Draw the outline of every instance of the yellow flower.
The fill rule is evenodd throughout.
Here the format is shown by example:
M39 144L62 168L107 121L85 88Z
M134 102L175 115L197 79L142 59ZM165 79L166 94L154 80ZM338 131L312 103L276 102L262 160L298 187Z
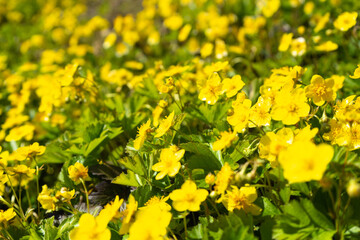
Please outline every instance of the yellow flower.
M331 77L325 80L319 75L315 75L311 78L311 82L309 86L305 87L306 98L307 97L312 98L313 101L315 105L320 106L322 106L327 100L327 102L334 101L336 97L336 93L337 92L333 91L334 81Z
M353 75L348 76L353 79L359 79L360 77L360 63L355 70Z
M271 121L271 118L270 109L272 105L270 99L270 98L263 99L265 98L261 97L261 95L258 99L257 103L253 106L251 107L250 112L249 118L249 122L248 124L250 128L264 126L269 126Z
M174 117L174 110L172 113L163 120L161 121L159 126L157 130L156 129L156 133L155 137L158 138L162 136L169 130L172 125Z
M234 175L234 173L230 166L226 161L225 163L221 169L216 175L215 185L214 189L217 194L220 195L224 194L228 187L230 183L233 179ZM220 202L221 200L217 201Z
M263 158L268 160L274 167L278 165L276 161L280 153L286 149L293 141L294 140L294 136L293 131L289 128L281 128L276 134L273 132L267 132L266 135L262 136L260 140L259 147L259 152L260 158Z
M302 56L306 51L306 43L304 38L302 37L300 37L292 40L290 50L292 55L295 56Z
M209 79L207 80L205 85L200 91L198 98L203 101L206 101L208 104L213 105L217 102L218 98L218 96L222 94L222 87L221 80L218 74L219 73L214 72L214 73L210 75Z
M178 41L181 42L185 41L188 37L190 33L192 28L191 24L186 24L180 31L178 37Z
M310 107L307 103L307 99L306 98L304 89L300 88L297 88L290 91L286 89L280 91L276 96L274 105L271 112L272 118L277 121L282 121L286 125L291 125L295 124L299 121L301 117L305 117L309 115Z
M260 0L255 3L257 3L257 7L261 10L263 15L268 18L272 16L279 8L281 4L280 0Z
M165 197L164 196L158 197L159 196L154 196L148 200L144 205L146 206L144 207L155 206L156 206L163 210L168 211L172 210L171 209L171 206L167 203L166 202L169 198L169 196Z
M35 169L32 169L28 167L25 165L16 165L16 166L9 168L9 172L11 183L14 186L19 186L17 185L25 186L27 185L29 181L30 181L34 178L35 174Z
M236 132L230 132L232 131L226 132L227 131L219 133L221 134L221 138L220 138L215 142L213 144L213 150L216 151L221 150L225 148L230 146L233 141L237 139L237 135Z
M154 110L152 114L153 118L153 126L156 127L159 125L159 120L160 116L164 109L167 105L167 102L163 100L160 100L159 103Z
M81 180L85 181L90 179L89 175L88 174L88 168L86 167L84 167L84 165L78 162L75 163L75 164L68 167L69 176L71 180L75 182L77 184L81 182Z
M253 215L258 215L262 212L261 208L254 204L252 203L257 199L257 195L255 187L245 186L240 188L240 189L235 186L232 186L232 190L227 192L223 202L226 208L231 212L235 209L243 209L246 213L250 213Z
M171 30L176 30L180 28L182 26L183 22L183 18L178 14L174 14L164 20L164 25Z
M174 145L169 148L162 149L160 156L160 161L152 166L152 170L155 171L160 172L156 175L155 179L158 180L163 178L167 175L171 176L169 177L174 177L178 172L181 166L180 160L181 160L185 152L184 148L179 150L175 145Z
M330 132L324 133L323 138L328 141L331 141L331 144L336 144L340 146L344 146L350 144L351 140L351 132L350 125L348 124L344 124L340 122L335 119L331 119L329 123L330 127Z
M4 210L0 210L0 222L1 224L5 224L10 221L10 220L16 216L16 213L15 213L13 208L10 208L5 211Z
M170 195L170 199L173 201L173 205L174 209L181 212L182 211L187 211L185 210L193 211L195 212L200 210L200 204L204 201L205 201L208 195L208 191L204 189L197 189L197 188L196 184L192 181L191 180L187 180L181 187L181 189L174 190Z
M346 31L355 25L358 14L357 12L345 12L341 14L340 14L334 22L334 26L341 31Z
M215 44L215 57L218 59L220 59L227 56L228 54L225 42L224 41L220 39L216 39Z
M234 108L234 112L233 115L227 117L227 119L228 123L234 127L234 131L237 132L241 133L241 132L245 131L246 128L248 124L250 111L251 104L251 100L247 99L245 99L241 104L237 104Z
M201 47L200 52L202 58L205 58L211 55L213 51L214 45L211 43L208 42L206 43Z
M110 33L105 39L103 45L104 48L107 49L113 46L116 41L117 37L115 33Z
M343 76L337 75L333 75L330 77L334 80L334 84L333 89L335 92L339 90L343 87L343 83L345 79L345 77ZM359 70L359 76L360 74L360 68ZM359 77L360 79L360 76Z
M141 148L145 141L147 137L147 135L151 130L150 124L151 122L149 119L145 124L141 125L142 126L138 128L138 133L134 141L134 147L137 151L138 150Z
M284 171L284 176L290 183L303 182L314 180L321 180L328 164L331 160L333 156L334 152L333 148L329 145L325 144L316 145L312 142L300 141L294 143L288 147L285 151L281 152L279 156L279 161Z
M44 209L49 210L50 210L54 211L56 207L56 202L58 201L56 197L51 196L51 193L54 191L50 189L48 189L47 185L43 185L42 187L42 191L39 195L37 199L40 203Z
M314 32L316 33L320 31L324 28L326 24L329 20L330 16L330 13L327 13L322 16L318 18L320 19L317 20L316 28L315 26Z
M108 221L119 219L121 216L120 211L119 213L120 208L124 201L123 199L119 199L119 196L116 196L113 202L107 204L101 212L102 215L103 213L103 218L107 218L109 219ZM100 213L99 216L101 216Z
M280 44L278 48L278 49L280 52L284 52L288 50L292 41L293 33L284 33L282 36L281 41L280 39Z
M241 80L241 76L240 75L236 75L231 78L225 78L222 83L222 91L225 92L226 92L226 96L229 98L234 96L244 87L245 83Z
M349 149L351 150L355 150L359 148L360 148L360 124L355 122L351 125L350 137L351 136L350 140Z
M58 192L57 190L55 197L61 201L64 202L70 202L70 200L74 198L75 192L75 190L74 189L70 191L65 187L62 187Z
M339 46L335 43L331 41L327 41L323 43L315 47L315 48L317 51L321 51L328 52L336 50L338 47Z
M138 204L133 196L133 195L130 194L128 199L129 203L126 205L126 209L119 214L123 217L122 220L122 224L120 229L119 232L122 235L128 233L130 227L133 223L135 211L136 213L138 206Z
M158 239L158 240L162 239L166 239L167 228L171 220L172 216L169 209L163 209L160 205L154 204L156 205L149 205L139 209L140 210L136 213L135 222L131 226L129 232L129 240L141 240Z
M18 141L24 138L25 140L30 141L33 137L34 132L35 130L35 126L29 123L27 123L23 125L18 127L12 128L7 136L6 135L5 141L9 141L7 142L14 141Z
M27 159L32 158L38 155L42 155L45 151L46 147L44 146L39 146L39 143L36 142L32 144L33 145L18 148L16 151L11 154L10 159L13 160L22 161Z
M70 233L70 239L73 240L110 240L111 238L111 233L109 229L107 227L108 222L102 220L104 219L97 217L96 218L90 214L88 213L84 213L80 218L78 227L73 229ZM100 216L101 212L99 215Z

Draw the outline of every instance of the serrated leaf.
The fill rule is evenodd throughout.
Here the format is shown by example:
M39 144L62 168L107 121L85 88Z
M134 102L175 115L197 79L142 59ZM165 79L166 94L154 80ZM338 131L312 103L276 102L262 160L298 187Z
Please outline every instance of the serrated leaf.
M138 181L136 179L135 173L129 170L128 169L127 174L122 172L119 176L112 180L112 183L117 184L119 184L129 186L138 187L139 185Z
M69 152L63 151L64 150L60 148L58 143L54 142L46 146L46 149L43 155L37 157L37 162L39 165L44 164L49 164L51 163L56 164L63 163L71 158L71 154Z
M134 155L134 157L127 157L121 158L121 159L117 161L128 169L132 170L133 172L142 176L145 174L143 166L141 161L142 161L139 155Z
M259 202L259 207L261 207L263 209L261 215L262 216L274 216L280 214L280 210L277 208L276 207L268 198L264 197L260 197L255 203Z
M97 138L93 140L87 145L84 155L85 157L90 155L91 154L101 145L108 139L108 136L103 136L99 138Z

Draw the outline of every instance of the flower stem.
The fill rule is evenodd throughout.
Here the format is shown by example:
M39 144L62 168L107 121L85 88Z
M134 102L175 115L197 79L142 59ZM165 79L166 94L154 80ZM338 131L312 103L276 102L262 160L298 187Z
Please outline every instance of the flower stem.
M86 199L87 208L87 212L90 213L89 207L89 203L88 192L84 181L82 181L84 180L80 178L80 180L84 188Z

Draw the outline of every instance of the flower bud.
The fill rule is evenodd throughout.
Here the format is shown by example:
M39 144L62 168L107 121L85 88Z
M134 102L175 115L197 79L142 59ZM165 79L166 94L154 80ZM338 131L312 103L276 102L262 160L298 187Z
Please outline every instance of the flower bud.
M360 196L360 185L356 180L352 179L353 180L350 180L347 187L347 191L348 195L352 198L355 198Z

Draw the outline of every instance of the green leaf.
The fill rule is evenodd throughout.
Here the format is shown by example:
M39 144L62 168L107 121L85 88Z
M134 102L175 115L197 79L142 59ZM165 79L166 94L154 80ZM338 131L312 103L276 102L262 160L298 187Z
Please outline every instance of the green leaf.
M98 148L100 146L107 140L108 140L108 136L103 136L99 138L97 138L93 140L87 145L84 155L85 157L91 155L89 154L93 154Z
M135 173L132 171L128 170L127 173L128 174L122 173L119 176L112 180L112 183L117 184L129 186L138 187L139 185L138 181L136 179Z
M262 240L272 240L272 232L274 224L274 220L270 218L266 218L266 220L265 221L261 223L260 228L260 235Z
M46 146L46 149L43 155L37 157L37 162L39 165L44 164L51 164L49 163L56 164L63 163L71 158L71 154L69 152L63 151L64 150L60 148L58 143L54 142Z
M290 187L286 186L284 186L284 187L280 189L279 194L279 195L281 199L285 204L289 202L291 193L291 191Z
M255 203L259 202L259 207L263 208L261 216L274 216L280 214L280 210L277 208L276 207L268 198L264 197L260 197Z
M185 151L195 153L195 155L191 156L188 160L188 165L190 169L196 169L201 168L208 171L218 170L222 168L222 164L209 148L207 145L201 143L197 143L193 142L194 143L188 143L180 144L180 148L185 149Z
M283 206L282 208L284 212L290 219L288 219L287 224L291 225L293 227L302 228L300 227L305 227L311 223L311 221L309 217L304 210L301 205L298 201L297 201L294 200L289 203Z
M318 225L320 227L327 230L334 229L334 225L332 223L328 218L315 208L312 202L308 199L301 199L301 203L303 207L310 217L314 223Z
M63 239L63 236L68 236L69 232L73 229L78 222L80 217L80 214L76 214L78 215L74 215L70 217L69 217L62 221L58 228L58 231L57 238L59 238Z
M142 160L139 155L134 155L134 157L125 157L118 160L119 163L126 167L126 168L131 170L137 174L138 174L144 177L145 173L142 163Z

